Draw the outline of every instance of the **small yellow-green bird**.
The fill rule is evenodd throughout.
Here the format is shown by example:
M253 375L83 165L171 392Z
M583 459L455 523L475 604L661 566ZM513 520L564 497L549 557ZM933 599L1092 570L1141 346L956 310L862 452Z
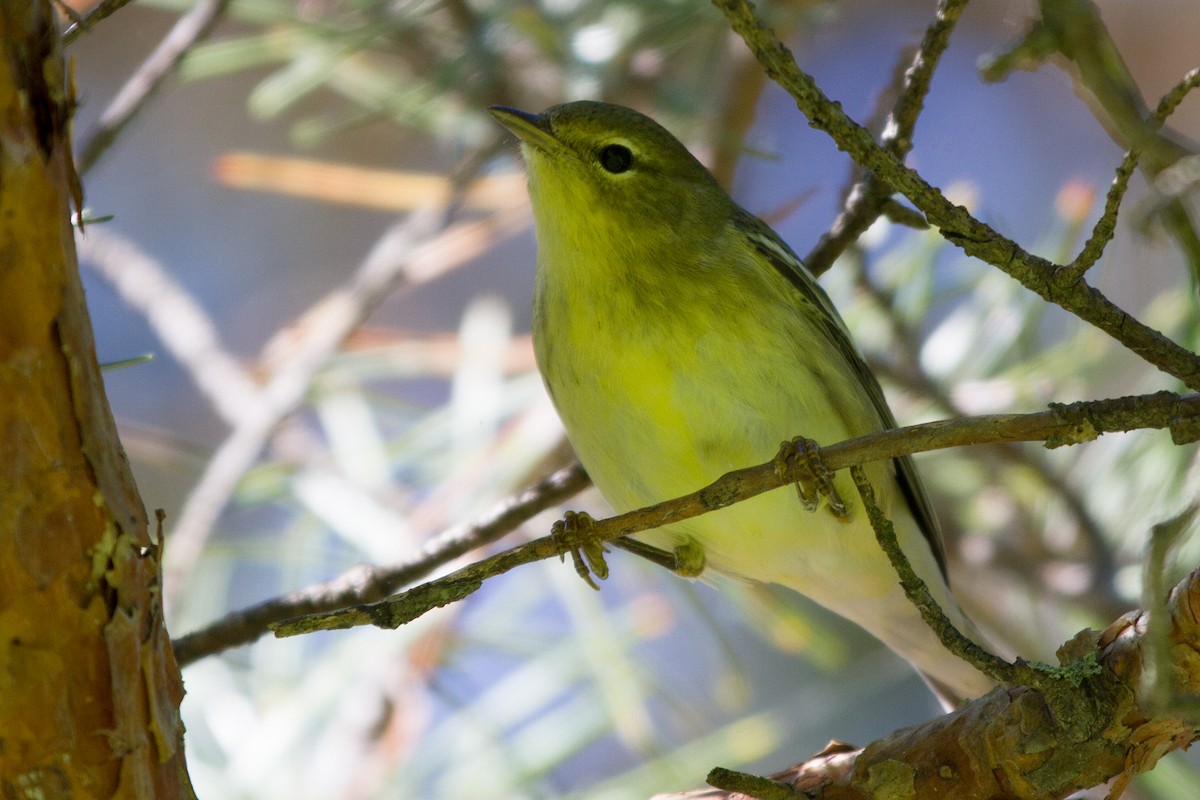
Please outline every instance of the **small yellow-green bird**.
M698 160L662 126L636 111L612 104L584 101L557 105L538 115L498 106L490 112L521 141L536 227L538 254L533 309L533 338L541 373L575 450L595 485L619 513L692 492L729 471L769 460L784 441L802 435L825 445L896 426L881 389L860 356L834 306L802 262L769 226L737 205ZM733 576L789 586L868 630L918 669L947 705L987 692L995 682L945 650L900 588L897 575L879 547L848 473L842 472L833 483L846 508L827 503L810 514L795 491L779 489L718 511L639 535L638 539L657 548L702 550L707 567ZM868 466L868 475L907 555L955 626L974 638L974 629L950 594L938 525L913 461L907 457Z

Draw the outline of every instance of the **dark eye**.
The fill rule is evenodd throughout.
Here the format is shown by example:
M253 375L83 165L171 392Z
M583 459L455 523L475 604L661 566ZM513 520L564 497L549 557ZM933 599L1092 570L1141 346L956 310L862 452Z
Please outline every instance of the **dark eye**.
M599 161L602 167L607 171L614 174L619 174L628 170L631 166L633 158L631 151L625 146L617 144L610 144L601 149L599 153Z

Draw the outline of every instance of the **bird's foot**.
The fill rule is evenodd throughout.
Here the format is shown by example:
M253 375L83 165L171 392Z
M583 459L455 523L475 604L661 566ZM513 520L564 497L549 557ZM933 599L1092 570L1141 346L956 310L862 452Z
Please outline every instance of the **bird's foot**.
M592 578L593 574L602 581L608 577L609 571L605 558L606 548L604 542L594 537L594 520L588 513L567 511L562 520L556 521L551 528L551 535L559 545L559 557L565 559L566 554L570 553L577 574L593 589L599 590L598 586Z
M834 473L826 467L821 457L820 448L814 440L800 437L781 443L780 449L773 462L776 474L782 479L794 483L799 497L805 509L811 512L817 510L822 496L826 499L829 508L835 516L842 517L848 515L848 509L838 492L834 483Z

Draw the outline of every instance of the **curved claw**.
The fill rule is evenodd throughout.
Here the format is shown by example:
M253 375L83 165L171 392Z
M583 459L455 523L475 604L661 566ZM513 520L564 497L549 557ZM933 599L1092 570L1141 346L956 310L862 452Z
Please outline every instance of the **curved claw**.
M592 589L600 590L598 585L592 578L592 574L603 581L610 575L604 554L608 552L603 542L594 538L593 534L594 520L588 513L567 511L562 520L556 521L551 528L551 536L557 540L560 550L560 558L565 559L567 552L571 555L575 571Z
M844 517L848 515L848 508L840 496L834 483L834 473L826 467L821 457L819 445L813 440L802 437L797 437L781 444L780 449L774 460L775 473L782 479L793 482L801 502L807 511L816 511L823 496L830 510L835 516Z

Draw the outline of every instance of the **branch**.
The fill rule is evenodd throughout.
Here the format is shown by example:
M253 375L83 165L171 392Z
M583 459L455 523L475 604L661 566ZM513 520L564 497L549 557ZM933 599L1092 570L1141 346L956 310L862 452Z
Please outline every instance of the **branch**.
M979 70L986 81L1003 81L1014 69L1033 69L1052 56L1059 55L1066 61L1078 95L1087 103L1095 117L1119 146L1143 154L1144 171L1152 178L1157 177L1188 156L1195 155L1195 149L1161 132L1162 123L1170 111L1152 116L1134 78L1107 29L1093 0L1039 0L1040 16L1019 41L984 61ZM1190 263L1194 275L1200 275L1200 238L1184 204L1179 197L1171 197L1159 211L1160 219L1175 238Z
M958 800L1048 800L1112 781L1109 798L1118 799L1135 775L1149 771L1166 752L1187 747L1198 738L1196 723L1180 712L1200 690L1200 623L1195 612L1200 606L1200 568L1175 587L1163 612L1168 621L1172 705L1157 709L1148 706L1142 693L1151 614L1141 610L1121 617L1101 633L1085 629L1059 650L1060 659L1095 662L1097 674L1083 680L1077 690L1089 708L1085 717L1065 725L1051 717L1044 694L1024 687L1002 687L950 714L893 733L861 749L835 742L811 759L765 778L718 769L709 774L709 784L727 791L686 793L673 797L743 798L739 791L768 785L780 797L802 797L818 800L863 800L881 797L952 797Z
M925 581L916 574L907 556L900 547L894 528L877 504L874 492L861 466L855 464L850 470L879 544L897 573L906 596L919 610L925 623L934 631L943 645L951 654L967 662L998 682L1045 688L1048 683L1046 674L1019 660L1011 664L991 654L957 630L933 597Z
M912 139L918 117L923 109L934 71L949 42L949 38L966 4L966 0L942 0L935 16L903 77L901 89L884 124L880 145L902 161L912 147ZM812 273L819 276L829 269L840 254L855 241L887 208L893 190L874 173L869 173L848 190L844 208L832 225L803 260Z
M1102 330L1152 365L1175 377L1192 389L1200 389L1200 358L1125 312L1088 284L1069 272L1064 274L1054 263L1029 253L946 198L893 154L878 145L867 130L853 121L817 87L812 77L800 70L790 52L763 23L748 0L713 0L757 57L769 76L792 95L798 106L814 126L828 133L860 166L875 173L885 183L908 198L942 232L942 236L968 254L996 266L1048 301L1056 304Z
M1104 250L1115 234L1120 204L1123 199L1133 172L1138 162L1139 154L1138 150L1130 150L1124 156L1106 195L1105 206L1089 237L1074 260L1058 270L1060 279L1068 282L1081 281L1086 273L1098 261Z
M942 448L993 442L1044 441L1049 448L1089 441L1103 433L1148 428L1169 428L1177 442L1194 440L1200 429L1200 395L1179 396L1164 392L1149 395L1053 406L1040 413L991 415L935 422L880 432L822 448L822 461L831 470ZM380 603L296 618L274 627L277 637L297 635L318 630L340 629L369 624L384 628L396 628L437 607L461 600L480 589L484 580L529 563L567 554L570 544L548 535L474 563L440 579L421 585ZM793 482L798 477L779 470L775 460L729 473L706 487L685 496L595 522L591 533L597 541L606 541L695 517Z
M429 574L452 560L507 535L535 515L573 496L590 483L581 466L575 464L551 475L517 496L505 501L475 522L450 529L426 543L419 552L401 563L384 567L358 566L331 580L260 604L229 615L207 627L174 640L172 644L178 664L185 666L204 657L252 642L268 632L272 625L288 618L378 601Z
M103 0L85 14L80 16L64 2L59 3L60 7L72 18L72 24L65 29L62 35L62 47L67 47L82 35L91 31L95 25L112 15L123 7L129 4L132 0Z
M1115 612L1126 607L1115 589L1116 565L1112 550L1104 536L1102 527L1080 495L1059 472L1051 468L1041 453L1027 448L1014 448L1001 445L990 445L981 450L1000 462L1018 465L1032 471L1043 485L1059 498L1071 515L1092 552L1091 573L1089 596L1098 607ZM872 360L870 367L876 375L885 376L903 388L925 399L939 409L941 415L960 418L967 416L966 412L940 384L926 373L920 362L915 342L917 336L897 312L895 299L890 292L871 280L860 264L856 264L854 285L871 299L879 308L890 331L888 357L896 362ZM1001 480L999 466L992 462L989 467L995 480Z

